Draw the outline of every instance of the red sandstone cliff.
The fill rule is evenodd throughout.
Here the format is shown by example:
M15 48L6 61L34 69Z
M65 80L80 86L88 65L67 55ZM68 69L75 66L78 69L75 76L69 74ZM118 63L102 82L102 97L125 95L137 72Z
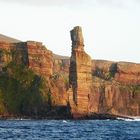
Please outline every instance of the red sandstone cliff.
M8 63L12 60L13 60L17 63L20 63L25 65L29 67L29 68L34 70L37 74L44 75L48 75L48 76L52 74L52 52L46 49L42 44L42 43L32 41L29 41L25 42L14 43L4 42L0 42L1 55L0 60L1 58L1 69L3 64L4 65Z
M68 92L69 94L69 99L71 107L72 112L74 115L78 113L81 114L87 114L88 112L88 108L89 96L91 91L92 75L92 63L91 59L89 55L85 53L84 48L84 39L83 41L82 31L81 27L75 27L71 32L72 48L72 52L70 60L70 69L69 76L70 88Z
M125 116L140 116L140 64L127 63L121 62L115 62L100 60L93 60L91 65L91 60L89 56L85 53L84 48L82 32L80 27L76 27L71 31L72 47L72 54L70 60L70 84L71 88L69 90L69 99L73 116L74 118L78 114L81 116L79 117L89 114L89 115L94 113L101 114L109 114Z
M127 115L134 116L140 116L140 64L121 62L116 62L101 60L91 60L90 56L84 51L84 41L81 28L76 26L71 32L72 48L71 58L54 55L51 51L44 47L42 43L32 41L11 43L12 42L0 42L0 72L2 72L4 67L13 59L17 64L23 64L34 71L38 75L45 77L52 97L52 104L55 106L67 106L68 99L70 104L71 112L75 118L78 113L83 116L89 114L95 113L102 114Z
M49 86L49 89L51 93L52 99L52 105L56 105L54 106L61 105L67 105L67 98L66 93L68 86L68 71L65 71L65 66L66 67L68 67L66 62L66 66L65 65L65 61L59 60L54 59L52 52L45 47L42 43L33 41L21 42L15 43L11 43L2 41L1 43L0 41L0 72L2 72L6 65L12 61L18 64L23 64L27 67L32 70L38 75L42 77L46 80L46 86ZM62 68L62 64L64 67L64 68ZM60 62L60 66L59 64Z

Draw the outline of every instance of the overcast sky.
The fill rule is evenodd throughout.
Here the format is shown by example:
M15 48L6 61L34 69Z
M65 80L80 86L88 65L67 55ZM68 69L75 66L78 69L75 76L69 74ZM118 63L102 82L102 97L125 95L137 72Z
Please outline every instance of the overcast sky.
M23 41L30 40L40 41L44 43L48 49L52 50L55 53L63 55L71 55L71 44L70 35L69 31L76 25L82 26L85 40L85 50L91 55L93 59L103 59L119 61L127 61L136 62L140 63L140 0L0 0L0 33L19 39Z

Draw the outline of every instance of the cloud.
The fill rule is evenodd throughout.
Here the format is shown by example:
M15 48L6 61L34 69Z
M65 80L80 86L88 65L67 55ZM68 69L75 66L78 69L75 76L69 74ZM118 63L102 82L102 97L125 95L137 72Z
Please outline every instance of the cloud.
M138 0L97 0L95 1L99 3L98 4L102 5L106 5L114 7L123 8L129 7L127 8L133 7L140 6L140 1Z
M71 5L80 4L84 1L86 0L1 0L1 1L9 3L16 3L30 5L34 5L49 6L56 6L67 5Z
M90 4L93 5L97 4L106 5L110 5L114 6L121 7L125 5L127 5L131 3L131 4L134 3L138 3L136 4L140 3L140 1L138 0L1 0L1 1L9 3L16 3L30 5L34 5L39 6L37 5L46 6L56 6L71 5L79 5L83 4L86 5Z
M133 8L138 7L139 9L140 4L140 0L0 0L0 2L3 2L9 4L18 4L28 6L34 6L39 7L37 6L46 7L51 7L55 6L60 7L68 7L78 9L81 7L85 7L85 6L90 8L93 9L93 7L108 6L114 8L112 7L119 8Z

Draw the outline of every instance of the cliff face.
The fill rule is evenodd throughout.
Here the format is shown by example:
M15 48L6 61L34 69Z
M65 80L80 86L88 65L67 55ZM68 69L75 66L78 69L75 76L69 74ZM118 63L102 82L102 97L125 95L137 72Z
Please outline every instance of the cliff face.
M140 96L140 86L138 85L134 85L136 86L131 85L119 84L118 82L114 81L103 81L99 80L93 82L92 91L90 95L89 108L89 112L92 113L110 114L118 115L139 116L140 114L140 100L139 102Z
M120 82L123 83L129 84L133 84L137 85L140 84L140 64L130 63L125 62L121 62L117 64L117 74L115 76L115 80Z
M140 73L140 65L138 64L119 62L115 62L100 60L94 60L91 62L90 56L85 53L84 48L82 32L80 27L76 27L71 31L72 47L72 54L70 60L70 84L71 88L69 90L69 98L72 114L73 112L73 117L78 117L95 113L100 114L111 114L125 116L129 115L132 116L139 116L140 114Z
M54 67L57 67L51 51L47 50L40 42L28 41L26 42L13 43L5 42L0 42L0 80L1 78L0 87L0 96L2 96L2 99L0 99L0 116L1 115L12 113L17 114L36 115L40 115L49 114L53 114L50 112L54 112L54 116L62 110L66 108L67 104L67 96L66 92L68 87L68 72L66 77L64 73L63 69L61 73L57 72ZM16 101L12 100L12 96L16 98ZM7 86L7 90L4 85L4 81ZM4 105L4 102L9 105ZM31 99L30 103L27 102ZM9 107L12 106L12 109ZM60 71L60 69L57 70ZM23 103L26 102L26 104ZM12 83L12 88L11 86Z
M1 67L7 64L11 61L13 60L14 61L18 64L23 64L25 65L36 72L36 73L41 75L48 76L52 74L52 64L53 66L52 57L52 52L46 49L42 44L42 43L32 41L28 41L26 42L12 43L4 42L0 42L0 46L1 54L0 58L1 60Z
M110 114L126 116L128 115L133 116L140 116L140 64L131 63L125 62L116 62L101 60L91 60L90 56L85 52L84 47L84 41L81 27L75 27L71 32L72 48L71 57L62 57L58 55L54 55L51 51L44 47L43 43L31 41L23 42L17 42L13 43L0 41L0 111L0 115L4 113L8 113L10 108L11 112L16 114L17 112L23 114L32 115L52 115L56 116L58 115L62 117L69 115L67 112L68 107L70 107L70 111L74 118L81 117L95 113L100 114Z
M140 64L129 63L119 62L115 62L100 60L94 60L93 63L93 82L92 91L90 95L89 109L91 113L92 112L107 114L123 115L138 116L140 115L140 85L139 78Z
M127 62L116 62L101 60L93 60L92 63L93 75L94 75L103 79L106 79L110 77L108 76L113 76L111 77L115 79L114 80L119 82L123 84L129 84L136 85L140 84L140 64L133 63Z
M57 73L66 74L68 77L69 73L70 59L69 57L61 56L54 54L53 55L53 73Z
M29 68L30 68L41 75L48 76L52 75L52 64L53 66L52 59L52 52L48 50L47 51L47 47L46 49L44 45L43 47L43 44L39 42L28 41L26 44L28 55L28 62Z
M51 89L53 90L51 91L53 94L55 105L62 105L67 106L68 96L67 91L69 87L69 68L70 62L69 57L64 57L53 54L53 65L52 69L53 73L51 77L51 81L53 89L52 87Z

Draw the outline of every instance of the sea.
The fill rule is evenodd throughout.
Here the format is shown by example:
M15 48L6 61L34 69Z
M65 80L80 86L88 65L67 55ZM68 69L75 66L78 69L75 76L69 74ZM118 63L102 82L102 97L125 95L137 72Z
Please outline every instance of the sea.
M128 119L124 119L118 118L118 120L26 120L22 119L10 120L1 120L0 123L0 140L4 139L9 140L140 140L140 119L136 119L132 120Z

